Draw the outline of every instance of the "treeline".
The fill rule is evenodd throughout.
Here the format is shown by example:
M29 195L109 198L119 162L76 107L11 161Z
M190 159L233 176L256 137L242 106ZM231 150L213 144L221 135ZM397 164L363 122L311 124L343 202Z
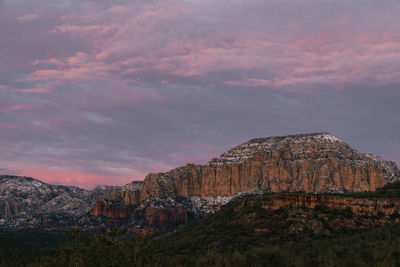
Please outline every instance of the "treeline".
M191 266L354 266L400 266L400 225L395 217L386 222L391 225L385 225L373 230L369 230L379 218L356 216L349 210L332 210L320 207L314 209L300 208L283 208L273 211L264 210L262 197L253 199L249 198L234 201L226 205L219 211L199 221L181 226L167 234L158 237L129 239L118 230L103 234L72 232L67 243L66 234L31 231L10 233L0 233L0 266L75 266ZM357 197L400 197L400 182L385 185L385 186L372 192L350 194ZM323 227L317 232L306 228L312 224L318 224Z
M68 235L65 233L52 233L34 229L36 230L30 230L10 232L0 232L0 267L26 266L30 263L39 261L46 256L56 256L56 248L62 246L68 245Z
M337 194L340 196L349 196L359 198L400 198L400 181L395 181L397 182L389 183L386 184L382 187L378 188L374 191L358 192L354 192L342 194Z
M68 244L57 249L42 248L34 245L20 247L21 243L3 243L0 252L1 266L31 266L35 267L44 266L99 266L237 266L400 266L400 224L395 224L366 232L350 234L339 238L328 238L303 242L299 240L287 243L271 245L267 243L261 245L257 241L254 245L236 240L231 240L231 246L221 240L222 247L215 244L210 244L211 250L194 244L184 249L174 250L173 239L167 247L162 246L168 242L168 235L163 238L162 242L158 239L148 239L143 237L132 241L127 239L118 231L102 234L94 234L75 232L71 235ZM238 243L242 245L241 249L237 251ZM9 250L2 250L7 246Z
M243 250L227 253L219 252L215 250L195 251L191 247L183 254L175 256L161 250L154 244L158 241L144 238L139 238L133 242L124 239L118 231L104 234L85 234L78 232L74 233L68 245L57 250L55 256L49 256L36 263L29 265L34 267L45 266L137 266L272 266L386 266L400 266L400 225L396 224L364 233L354 234L350 236L325 240L317 240L303 243L297 242L280 246L278 245L271 246L267 244L261 247L254 247L250 246Z

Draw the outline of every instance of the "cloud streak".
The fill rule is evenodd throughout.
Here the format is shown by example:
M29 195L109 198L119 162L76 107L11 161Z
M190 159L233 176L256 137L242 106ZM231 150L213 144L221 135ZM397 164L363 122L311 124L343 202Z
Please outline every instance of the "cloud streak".
M30 22L39 18L38 14L32 13L28 13L24 15L17 18L20 22Z
M85 12L63 16L63 24L52 29L54 34L68 35L88 43L91 49L85 52L80 51L68 57L49 59L47 62L51 68L40 68L30 75L30 79L44 81L53 79L86 81L107 79L142 80L153 80L163 76L165 82L176 83L183 79L195 78L203 80L208 86L221 83L234 86L262 87L268 89L290 90L294 92L302 92L305 87L320 90L325 87L339 89L360 83L385 85L399 82L399 58L400 50L398 28L389 25L397 20L398 4L393 4L392 9L378 10L377 14L372 14L369 5L359 8L354 20L354 6L347 10L342 3L307 1L313 9L299 7L300 17L288 17L295 4L284 1L273 1L262 4L256 0L245 3L228 1L223 5L207 1L186 2L176 1L154 1L149 3L142 2L108 7L93 3L85 3L82 8ZM251 7L251 16L235 16L238 10L248 11ZM208 81L210 73L222 72L227 74ZM236 80L226 79L226 75L235 77L237 73L244 73ZM378 16L384 13L388 21L381 21ZM234 29L230 25L239 25ZM329 13L332 8L334 14Z
M11 106L0 108L0 113L10 112L17 111L30 111L34 110L43 109L43 107L42 106L30 105L13 105L15 106Z

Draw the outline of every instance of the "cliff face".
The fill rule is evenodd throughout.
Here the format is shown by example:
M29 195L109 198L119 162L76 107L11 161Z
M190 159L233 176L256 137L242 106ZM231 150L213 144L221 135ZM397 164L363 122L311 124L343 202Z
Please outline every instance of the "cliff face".
M206 214L214 212L221 206L244 194L257 194L265 192L300 191L317 193L322 192L371 191L389 182L399 180L400 174L395 164L381 159L377 156L359 153L332 135L324 133L253 139L226 152L204 165L189 164L165 173L149 174L143 182L133 182L122 187L101 186L91 191L71 186L50 185L29 177L0 176L0 229L12 230L39 227L64 227L75 219L78 226L109 227L115 220L127 224L131 232L152 233L165 230L178 224L187 222L189 218L199 218ZM381 204L373 202L358 205L357 199L350 203L330 200L335 205L360 207L364 204L369 207L378 207L392 204ZM293 199L274 200L277 206L305 201ZM306 203L315 203L307 200Z
M136 216L144 219L144 223L143 227L132 227L127 230L132 233L145 234L152 234L166 231L177 226L181 224L188 223L188 211L183 205L173 206L168 204L164 204L162 208L151 206L146 207L137 209L135 213Z
M132 207L128 205L113 205L112 203L106 202L103 200L98 200L95 204L93 208L91 209L90 214L94 216L103 216L114 219L117 218L130 218L132 215L134 211L133 207Z
M179 196L228 196L258 188L273 192L288 191L323 192L343 192L372 191L388 182L398 179L400 174L395 163L381 160L378 156L362 154L356 151L346 144L330 134L323 133L319 134L312 134L254 139L238 146L221 155L221 157L212 160L206 165L197 165L189 164L183 167L172 170L166 173L151 174L146 177L140 196L140 201L155 195L162 195L174 197Z
M315 193L328 192L341 193L345 192L374 191L377 187L381 187L386 183L400 179L400 174L395 163L386 161L374 155L361 154L337 138L327 133L320 133L290 136L253 139L224 153L218 158L212 159L207 165L200 165L188 164L165 173L149 174L145 179L142 187L113 193L97 203L90 213L96 216L102 215L111 218L130 218L139 217L145 220L145 228L130 228L133 233L155 233L169 228L181 223L187 222L188 212L194 214L202 214L215 211L221 205L225 204L243 192L261 192L302 191ZM295 195L274 195L271 208L277 208L289 205L312 207L319 205L340 209L351 205L358 212L370 215L381 211L381 207L386 205L383 200L373 200L364 202L356 199L328 197L303 196ZM159 197L177 201L161 207L157 202ZM153 203L145 208L139 208L144 202ZM385 212L392 212L386 208Z
M142 202L140 205L126 205L122 203L115 202L105 199L97 201L90 213L92 216L103 216L112 219L116 219L120 221L119 223L123 224L122 219L126 222L130 220L134 222L132 226L126 226L128 232L140 234L151 234L163 232L180 224L187 223L188 221L188 209L182 205L167 199L152 198Z
M355 215L366 216L398 216L400 209L400 199L368 198L359 198L340 196L327 196L300 194L272 194L264 196L264 201L262 205L263 209L270 209L275 210L286 207L304 207L312 209L319 206L328 208L329 209L335 209L339 210L350 209Z
M122 203L125 205L134 205L140 203L140 191L123 190L121 191L114 192L108 195L104 196L103 197L102 199L106 200L110 200L110 201Z

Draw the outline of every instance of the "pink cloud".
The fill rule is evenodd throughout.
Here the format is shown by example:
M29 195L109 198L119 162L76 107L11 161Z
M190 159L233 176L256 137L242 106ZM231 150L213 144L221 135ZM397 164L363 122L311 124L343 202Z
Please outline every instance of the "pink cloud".
M161 105L165 104L167 101L166 97L151 92L147 92L138 88L126 88L122 83L121 85L117 84L118 87L114 88L111 90L99 90L97 94L93 94L90 92L81 92L82 98L74 100L74 104L81 109L91 111L112 109L115 108L124 108L148 104Z
M118 66L111 64L109 65L105 62L97 61L94 57L82 52L79 52L72 56L62 59L57 59L53 58L48 60L44 60L32 62L33 65L48 64L54 65L52 68L40 69L33 72L28 77L33 81L46 81L50 80L69 81L77 82L82 81L97 81L110 78L112 76L112 72L119 70Z
M88 189L93 189L97 185L123 185L132 181L136 179L132 178L124 177L110 177L91 173L79 172L67 170L56 168L50 169L32 168L30 169L26 169L22 171L24 175L30 176L41 180L47 183L54 184L72 185Z
M33 88L17 89L16 89L13 91L18 92L28 94L45 94L50 93L52 92L51 85L49 84L36 84Z
M9 106L1 108L0 109L0 113L16 111L24 111L37 110L45 108L43 106L33 105L15 105L13 106Z
M267 77L242 77L236 80L230 79L219 81L227 85L278 89L290 87L309 87L309 85L331 85L341 89L343 84L358 83L368 79L369 83L384 84L399 82L399 65L395 63L382 69L380 65L400 57L400 48L397 33L388 31L384 33L376 31L366 34L357 30L357 24L352 28L338 26L330 31L303 32L302 21L292 21L283 24L285 31L277 30L274 25L266 24L263 33L237 29L233 31L226 25L218 25L216 29L204 36L182 37L193 33L179 26L188 23L194 23L196 19L201 18L201 8L205 5L187 2L168 1L149 4L137 3L126 5L116 5L104 10L94 3L84 5L81 13L64 15L62 25L55 27L54 34L69 34L93 45L92 51L80 52L68 57L33 62L34 65L47 64L54 67L38 69L30 74L30 78L35 81L59 80L72 81L98 81L104 79L138 79L145 73L161 74L174 77L205 77L211 72L228 71L232 70L264 72ZM217 5L210 5L210 7L221 8Z
M127 176L144 177L146 171L164 171L188 162L203 163L218 154L213 147L189 144L174 144L173 137L180 128L183 136L207 133L207 126L222 132L227 131L232 115L237 116L256 109L254 94L260 88L295 94L311 94L318 90L342 90L400 83L400 37L398 25L399 4L387 5L375 10L371 1L361 6L349 4L344 0L332 1L305 0L301 3L286 1L203 1L156 0L152 1L117 1L124 4L114 5L107 1L83 1L72 6L62 5L56 1L44 1L39 16L24 3L16 4L10 15L1 17L4 33L1 49L8 60L0 63L0 69L6 79L0 87L3 106L0 112L11 112L0 125L4 130L1 134L17 141L23 138L31 141L38 159L38 166L25 167L27 175L42 177L49 181L79 185L90 187L95 183L122 183ZM234 111L218 97L229 96L229 90L239 91L237 87L250 92L239 100L250 104L240 107L238 99L231 101ZM4 141L11 151L26 155L27 147L13 148L20 143ZM12 103L47 103L48 112L35 112L42 106L26 105ZM115 152L108 167L102 160L107 153ZM70 168L42 167L51 161L50 165L70 164ZM103 144L108 152L92 156ZM217 129L221 121L226 121L227 127ZM201 137L212 140L216 135L210 134ZM155 121L142 120L143 113ZM131 168L124 168L119 164L129 164ZM166 142L166 149L157 147ZM23 158L24 163L35 159ZM76 157L82 158L81 162L74 161ZM11 20L15 25L7 26Z
M38 19L39 15L35 13L28 13L24 15L17 18L19 20L17 21L24 22L30 22L34 20Z
M260 79L249 78L247 81L238 81L234 80L223 82L226 84L234 86L247 87L264 87L271 86L272 84L272 82L268 80Z

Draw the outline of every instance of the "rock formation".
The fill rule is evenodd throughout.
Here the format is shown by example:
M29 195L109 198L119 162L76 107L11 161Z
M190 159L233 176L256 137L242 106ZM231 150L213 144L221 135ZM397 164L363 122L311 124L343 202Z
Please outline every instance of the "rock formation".
M277 194L269 194L259 197L263 199L263 203L262 207L265 209L270 209L275 210L287 207L304 207L309 208L324 207L330 209L342 210L347 209L356 215L367 216L393 216L400 217L399 213L400 211L400 199L372 198L358 198L346 196L332 195L317 195L281 193Z
M188 164L165 173L149 174L143 182L133 182L122 187L112 187L102 186L90 191L70 186L60 186L50 185L28 177L0 176L0 229L17 229L33 227L82 227L86 229L109 228L117 225L132 233L151 234L167 230L177 225L216 211L221 206L236 198L249 194L261 194L267 192L282 192L335 193L371 191L387 183L399 180L400 174L395 163L386 161L377 156L359 153L337 138L327 133L318 133L254 139L233 148L204 165ZM335 208L351 206L359 213L371 214L379 212L388 213L395 211L384 208L390 205L397 211L397 204L387 203L383 200L371 200L345 199L293 194L273 194L271 208L277 208L287 205L301 205L312 207L320 203Z
M246 192L254 193L271 192L296 192L301 191L313 193L321 193L325 192L336 193L368 191L373 191L387 183L400 179L400 174L395 163L386 161L375 155L362 154L354 150L350 146L328 133L307 134L253 139L224 153L218 158L212 159L207 165L200 165L188 164L165 173L149 174L145 179L142 187L134 191L117 192L98 202L90 213L96 216L100 215L111 218L131 218L140 215L146 222L140 230L133 228L132 232L143 233L153 233L167 229L179 223L187 221L188 214L196 215L213 212L221 205L226 203ZM160 197L176 203L165 208L165 205L153 204L151 208L139 211L138 205L145 202L150 203L159 202ZM339 201L335 202L336 198L322 199L338 208L352 203L361 209L362 204L354 200ZM290 195L275 195L274 202L277 208L291 202ZM301 198L297 201L301 205L314 202L306 200L302 202ZM376 202L370 201L367 205L372 205L375 213ZM186 209L170 209L180 204ZM296 198L300 195L293 195L293 204L297 205ZM277 196L286 196L281 199Z
M188 223L188 209L181 204L171 202L158 199L156 202L154 199L149 201L145 201L140 207L136 209L134 215L136 219L144 219L143 224L139 227L132 227L127 230L132 233L143 234L153 234L163 232L175 227L178 225L185 223Z
M109 201L115 202L122 203L125 205L134 205L140 203L140 191L142 187L143 182L139 181L135 181L125 186L120 191L116 191L111 194L105 195L102 198Z
M129 205L114 205L108 201L104 200L98 200L92 209L91 208L90 214L94 216L103 216L114 219L117 218L130 218L132 215L134 211L133 207Z
M91 191L72 186L67 186L51 185L30 177L8 176L3 174L0 178L0 229L17 229L41 227L46 227L52 225L59 225L60 222L67 222L72 219L80 216L90 211L98 198L116 191L120 191L124 189L123 187L111 186L100 186Z
M170 171L166 173L150 174L146 177L140 196L141 201L157 194L174 197L179 196L189 197L194 196L228 196L258 188L272 192L290 191L321 192L347 192L372 191L388 182L399 179L400 174L395 163L382 160L378 156L359 153L337 138L327 133L318 133L280 137L260 138L251 140L232 149L222 154L220 158L213 159L207 165L196 165L190 164Z
M144 234L152 234L162 232L174 227L180 224L188 222L189 212L187 207L170 199L162 198L155 198L147 199L138 205L126 204L105 198L101 200L98 200L93 208L89 213L93 216L101 216L115 220L119 225L123 225L129 233Z

